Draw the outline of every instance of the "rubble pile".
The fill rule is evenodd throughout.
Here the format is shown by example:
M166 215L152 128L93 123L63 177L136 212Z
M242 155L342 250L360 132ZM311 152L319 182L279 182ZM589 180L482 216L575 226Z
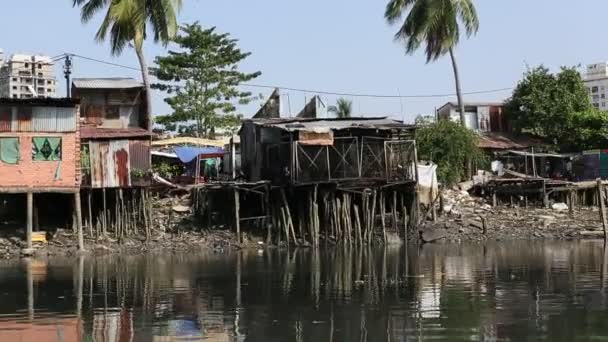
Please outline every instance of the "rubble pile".
M532 239L546 238L561 239L584 237L604 237L597 208L577 208L571 216L565 203L553 203L549 209L541 208L530 203L530 208L522 208L515 205L504 205L494 208L482 198L471 196L466 190L450 189L442 192L440 213L435 222L429 220L424 223L419 230L421 239L425 242L441 240L454 241L474 241L497 240Z

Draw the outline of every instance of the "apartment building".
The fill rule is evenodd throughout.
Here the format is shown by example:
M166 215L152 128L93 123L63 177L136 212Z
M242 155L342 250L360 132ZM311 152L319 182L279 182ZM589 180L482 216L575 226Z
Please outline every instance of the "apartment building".
M608 62L601 62L587 65L586 73L584 76L584 81L588 91L590 100L593 106L603 111L608 111Z
M15 54L1 62L0 73L0 98L18 98L22 99L33 98L47 98L56 96L56 80L54 70L54 64L51 58L47 56ZM3 55L0 51L0 61Z

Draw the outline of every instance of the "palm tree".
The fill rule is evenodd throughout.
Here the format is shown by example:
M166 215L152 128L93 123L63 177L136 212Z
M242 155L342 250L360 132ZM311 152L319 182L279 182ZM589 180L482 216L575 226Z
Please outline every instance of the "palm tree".
M460 36L460 25L464 26L467 38L478 32L479 22L475 8L472 0L389 0L385 13L385 18L389 24L394 25L404 17L405 18L394 39L404 41L407 54L413 54L424 43L427 63L431 62L448 53L451 57L459 106L461 125L465 125L464 105L461 90L458 69L454 52L454 47L458 44Z
M166 46L178 31L177 14L181 8L182 0L73 0L73 7L81 6L81 19L83 23L87 23L99 12L105 10L105 16L94 38L99 42L105 41L109 37L111 48L111 53L116 56L121 54L125 47L131 43L134 48L141 68L142 78L146 91L147 118L151 119L151 103L150 84L147 65L143 50L143 45L149 30L152 34L155 42L160 42ZM149 123L150 130L152 125Z
M352 109L352 101L348 100L344 98L339 98L337 101L335 106L329 106L327 111L335 114L337 118L347 118L351 117Z

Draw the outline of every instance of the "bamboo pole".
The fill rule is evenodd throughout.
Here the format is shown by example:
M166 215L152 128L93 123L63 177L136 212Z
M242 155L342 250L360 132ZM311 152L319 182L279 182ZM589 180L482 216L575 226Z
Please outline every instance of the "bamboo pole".
M27 229L26 236L27 244L27 248L31 250L33 247L32 239L33 221L33 193L28 191L27 196Z
M79 252L84 250L83 231L82 223L81 200L80 191L76 191L74 195L75 212L76 216L76 220L78 239L78 248Z
M240 227L240 196L238 188L234 188L234 206L235 224L237 239L238 243L242 243Z
M89 228L89 232L91 239L94 235L93 234L93 223L92 204L92 189L89 189L87 192L87 198L88 206L87 204L88 210Z
M605 195L602 182L600 178L597 181L597 187L599 196L598 197L599 204L600 210L600 220L601 218L604 234L604 239L606 242L607 236L607 222L605 210Z
M384 192L380 192L380 207L381 221L382 229L383 239L385 246L387 243L386 222L385 214L386 216L385 203L385 199Z

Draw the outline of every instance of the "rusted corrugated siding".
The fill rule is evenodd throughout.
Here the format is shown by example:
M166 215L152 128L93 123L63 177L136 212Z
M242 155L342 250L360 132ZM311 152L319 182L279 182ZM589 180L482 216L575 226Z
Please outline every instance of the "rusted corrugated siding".
M106 179L112 183L114 187L126 187L130 186L130 176L129 153L129 140L115 140L109 142L109 147L108 164L113 164L107 170L112 173Z
M20 132L27 132L31 131L32 127L32 107L26 106L17 107L17 115L16 119L12 124L12 130Z
M91 174L91 186L94 188L103 188L105 184L104 180L106 159L108 148L108 142L90 142L90 152Z
M148 171L150 168L150 150L149 141L131 140L129 144L130 166L132 170Z
M65 108L61 107L56 109L56 113L57 119L56 123L57 127L57 132L76 132L76 108Z
M39 132L57 132L57 109L54 107L34 107L32 111L32 126L34 131Z
M0 106L0 132L7 132L11 131L12 113L12 107L8 106Z

